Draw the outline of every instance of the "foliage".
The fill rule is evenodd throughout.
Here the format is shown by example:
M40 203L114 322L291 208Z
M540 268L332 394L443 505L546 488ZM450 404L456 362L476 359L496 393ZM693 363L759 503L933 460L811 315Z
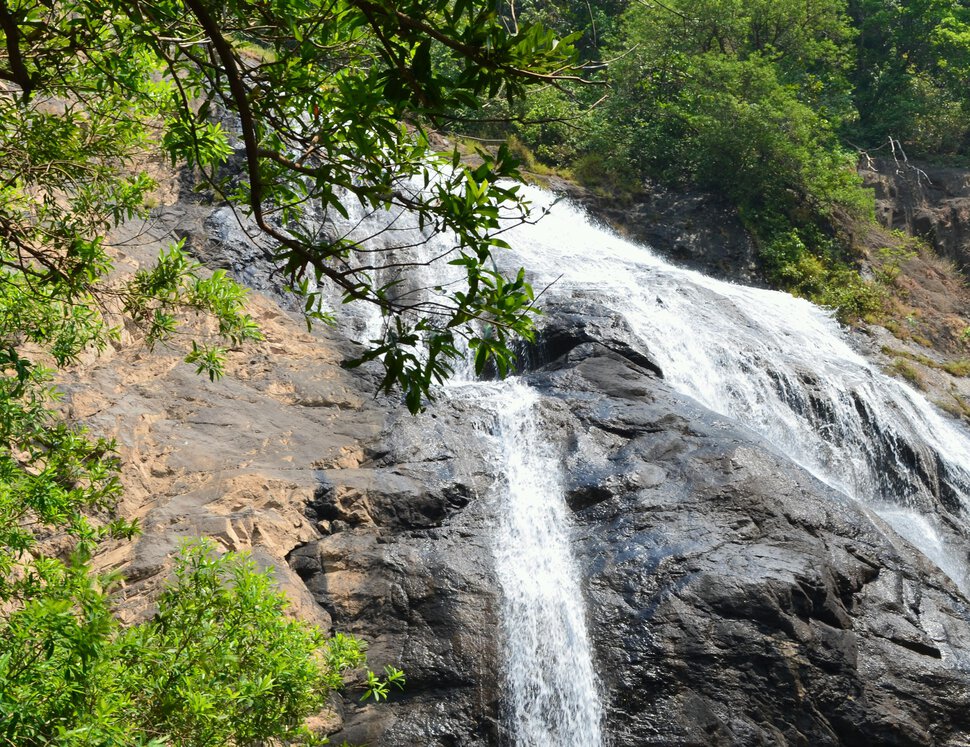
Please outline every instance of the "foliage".
M0 743L22 746L41 745L245 744L265 739L302 737L304 717L320 708L328 692L341 685L341 671L364 663L358 642L340 636L327 642L319 631L286 618L284 597L272 588L269 574L255 571L252 563L236 555L215 556L210 545L189 547L176 562L175 579L159 602L159 614L142 624L122 631L112 613L110 592L116 577L91 573L90 559L102 540L128 538L138 527L112 515L120 490L113 442L89 437L82 428L65 423L50 407L57 401L50 370L23 358L13 345L0 354L0 591ZM390 684L402 685L403 677L394 670L368 684L375 697L386 696ZM0 287L0 291L19 292L16 283Z
M855 88L855 102L859 115L858 123L849 129L849 135L861 145L872 148L882 146L891 137L903 143L912 155L967 154L969 147L967 117L970 101L966 83L970 69L970 8L958 0L918 0L914 2L892 3L881 0L849 0L849 11L859 32L851 78Z
M908 240L906 236L897 233L894 237L898 243L881 248L876 252L878 263L874 266L873 271L879 281L887 286L894 285L902 271L903 265L908 261L918 256L914 240Z
M513 28L520 24L539 23L564 36L574 34L578 35L577 47L583 60L599 62L605 45L612 36L618 19L629 4L629 0L603 0L593 3L582 0L520 0L514 3L510 3L503 8L503 17L506 23Z
M176 560L174 577L158 601L158 613L147 622L120 630L103 591L112 579L90 575L77 558L48 582L51 587L18 607L0 631L4 654L0 659L0 732L8 745L148 745L177 744L189 747L264 743L268 740L316 742L303 720L323 707L328 694L342 686L342 674L365 663L361 643L344 635L327 640L319 630L286 617L286 598L273 587L271 576L244 556L231 553L218 556L210 543L187 545ZM389 667L386 679L370 673L367 694L385 698L390 685L403 686L403 674Z
M621 182L631 173L655 178L669 185L699 187L725 196L737 206L746 224L758 239L766 275L782 288L837 307L844 319L867 315L877 304L876 294L850 270L833 241L843 215L871 216L872 196L861 188L852 155L839 144L838 130L853 118L847 75L853 32L840 0L742 2L731 0L677 0L665 4L632 4L623 16L613 45L617 60L611 67L614 94L596 113L591 138L592 162ZM585 161L576 173L602 181L602 173L589 173Z
M725 191L742 206L757 207L757 202L772 204L811 197L826 200L821 188L841 190L849 186L845 156L835 146L834 127L849 115L847 107L844 46L851 33L836 0L805 3L682 1L661 6L634 5L624 16L616 51L630 50L611 67L616 92L603 110L605 138L619 128L627 162L648 173Z
M89 439L83 429L61 422L48 408L55 394L51 387L51 371L23 359L12 346L2 356L5 371L0 379L0 427L3 448L0 452L0 607L31 600L55 588L71 573L72 563L40 554L37 539L58 529L76 542L75 561L82 562L101 538L130 536L134 528L131 524L109 517L120 490L112 456L114 443L104 439ZM92 520L92 513L103 520Z
M482 133L487 137L502 137L511 130L538 162L567 170L593 191L620 200L636 195L650 179L675 187L698 187L723 195L735 204L758 244L766 279L780 287L835 307L843 320L878 315L883 302L878 285L861 278L853 265L853 228L874 219L872 195L862 188L855 169L859 148L875 152L891 143L893 153L953 159L969 153L967 80L970 75L970 7L958 0L924 0L902 3L879 0L685 0L597 4L596 10L568 0L532 0L515 4L515 19L538 18L560 29L570 25L584 34L577 44L590 59L608 58L611 90L606 101L597 103L563 86L534 93L517 109L495 109L514 120L504 129Z
M775 235L772 240L762 247L760 254L768 277L774 284L811 301L835 309L838 319L847 323L861 319L872 320L880 316L885 306L885 292L878 285L861 277L857 270L844 261L836 243L814 237L805 242L802 231L793 230Z
M925 384L919 370L908 361L902 358L898 358L892 361L890 368L891 372L905 379L915 386L920 389L925 389Z
M501 94L511 102L521 98L528 84L554 82L566 76L576 54L570 44L537 24L522 25L511 35L491 3L447 0L232 1L176 0L149 3L90 0L68 4L21 0L0 6L5 54L0 55L0 78L12 83L1 96L7 140L24 137L23 163L93 164L79 186L61 169L42 171L31 166L0 204L20 209L0 223L4 239L33 262L40 256L76 283L74 269L61 266L71 253L84 265L85 284L104 273L107 262L99 244L106 222L80 225L73 218L80 208L109 212L113 222L137 211L152 183L142 175L118 185L121 161L156 140L177 164L193 166L218 195L243 208L276 248L276 256L293 287L306 293L308 318L324 319L327 288L335 288L345 300L376 303L389 320L370 357L386 363L385 386L403 386L410 406L417 408L436 382L450 373L459 337L480 341L483 328L493 330L494 342L478 344L479 349L506 353L510 335L531 333L530 289L510 304L502 293L520 291L495 271L490 252L504 247L497 235L502 218L526 215L516 186L500 180L516 177L515 162L506 150L483 155L480 166L466 167L455 153L446 158L435 155L423 127L462 108L476 108L479 96ZM466 271L466 287L445 289L419 299L394 292L409 261L389 247L385 253L358 252L360 243L332 230L332 216L347 216L347 202L356 200L366 211L411 210L425 228L454 236L451 258ZM49 192L66 189L74 194L69 205L45 201L45 215L29 216L37 200L22 199L28 184L44 181ZM237 122L243 174L221 167L232 152L227 132L212 120L216 112ZM212 349L191 355L211 375L218 375L218 351ZM170 322L163 314L155 330Z
M520 122L515 128L525 142L530 144L540 162L557 166L566 166L576 157L581 147L581 139L584 135L584 114L577 111L577 105L561 91L552 87L548 87L532 94L523 108Z
M740 61L719 54L694 55L683 69L669 69L662 76L644 79L636 75L635 93L619 98L604 110L614 126L604 128L604 135L611 135L614 128L625 130L620 138L627 146L624 157L642 172L663 178L667 182L693 183L725 194L747 210L769 209L786 214L807 199L821 203L851 192L854 183L845 155L832 146L831 133L813 108L800 101L792 87L783 85L771 60L756 55ZM634 72L621 67L614 72L618 76ZM621 98L626 98L627 106L619 110Z
M539 18L556 28L580 30L579 46L588 59L608 58L611 92L604 103L562 86L538 91L516 109L493 105L510 123L479 132L485 137L504 137L510 130L539 163L565 169L596 192L620 200L636 194L648 178L675 187L701 187L732 200L757 241L766 278L778 286L835 307L843 319L873 316L882 304L879 287L857 275L851 243L854 227L874 219L872 195L861 187L855 168L859 149L891 148L893 154L952 159L968 156L970 100L966 83L970 73L970 6L959 0L921 0L903 3L872 0L667 0L663 2L609 2L591 6L569 0L528 0L506 13L506 23Z

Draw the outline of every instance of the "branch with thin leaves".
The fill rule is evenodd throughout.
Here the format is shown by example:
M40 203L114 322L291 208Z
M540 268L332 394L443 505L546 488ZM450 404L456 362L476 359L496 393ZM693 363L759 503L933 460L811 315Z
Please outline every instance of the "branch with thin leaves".
M473 105L484 91L517 98L532 83L556 84L580 78L570 39L559 39L538 26L523 27L511 36L489 3L441 0L317 2L282 0L258 4L237 1L216 7L203 0L169 1L116 7L136 24L141 40L163 64L174 85L164 144L174 161L193 164L216 194L246 211L256 229L273 243L275 256L292 287L310 294L304 305L310 317L330 318L320 306L326 288L336 288L345 302L374 303L390 321L367 358L385 364L384 388L403 387L409 406L416 410L451 367L440 363L460 355L453 336L466 336L481 357L507 360L509 335L530 334L530 302L498 303L500 294L520 292L515 282L480 282L490 274L491 253L502 249L498 215L504 203L522 205L516 188L498 182L518 178L516 159L504 148L473 169L462 164L456 152L444 160L433 152L421 125ZM407 209L424 225L454 237L454 261L467 270L466 287L423 297L404 297L392 291L397 275L415 265L406 259L361 262L355 258L373 252L360 237L322 237L320 230L307 230L313 215L348 214L346 201L359 203L366 211ZM214 105L233 118L241 143L243 175L222 168L229 136L210 120ZM454 75L432 63L432 56L449 55L458 62ZM264 59L254 63L246 52L253 47L266 50ZM433 355L420 354L415 347L434 341ZM412 179L427 185L423 191L406 186ZM407 247L387 245L388 258Z

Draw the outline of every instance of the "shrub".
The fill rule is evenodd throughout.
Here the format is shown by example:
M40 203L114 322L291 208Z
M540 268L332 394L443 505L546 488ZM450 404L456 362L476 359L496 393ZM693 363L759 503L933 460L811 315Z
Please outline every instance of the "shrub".
M123 631L112 614L107 589L111 579L87 574L82 557L76 557L46 589L9 616L0 629L0 732L6 743L27 747L34 745L150 745L175 744L192 747L273 742L324 743L304 726L305 718L323 708L328 694L342 686L342 673L365 662L361 643L342 634L328 640L319 629L288 617L286 597L274 588L270 572L258 570L247 556L234 553L218 555L210 542L186 545L176 559L174 577L160 599L156 616ZM391 667L386 678L372 677L371 689L403 684L403 676Z

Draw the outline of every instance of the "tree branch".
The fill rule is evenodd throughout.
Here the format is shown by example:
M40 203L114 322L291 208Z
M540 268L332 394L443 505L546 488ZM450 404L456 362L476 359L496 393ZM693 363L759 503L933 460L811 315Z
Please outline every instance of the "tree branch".
M9 73L5 70L0 76L19 85L23 93L24 102L29 101L34 85L34 81L26 67L20 47L21 32L16 19L11 13L5 0L0 0L0 26L6 38L6 45L10 68Z

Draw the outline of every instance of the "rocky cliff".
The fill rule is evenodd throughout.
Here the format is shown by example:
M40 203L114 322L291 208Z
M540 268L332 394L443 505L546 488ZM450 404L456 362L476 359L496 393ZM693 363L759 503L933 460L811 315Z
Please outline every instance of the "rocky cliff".
M872 513L816 480L765 440L675 392L647 353L636 351L621 320L591 301L577 297L549 309L540 346L531 351L526 379L542 394L542 429L561 457L605 713L606 743L613 745L970 745L970 604L954 583ZM212 208L181 202L159 212L149 232L160 242L174 231L186 234L199 257L230 269L264 292L251 301L268 339L256 349L232 351L226 380L213 384L199 377L173 353L149 353L127 344L86 365L67 383L69 411L99 432L117 436L125 466L127 512L142 519L144 534L101 559L127 571L120 607L128 617L146 614L178 538L205 533L231 549L251 549L261 562L273 565L301 615L370 640L371 664L394 663L407 671L408 688L381 706L359 704L353 696L336 703L327 725L335 742L383 745L511 745L503 722L503 646L498 621L501 603L489 536L497 508L486 417L470 402L447 396L420 416L411 417L393 400L377 398L372 373L343 371L338 365L355 347L333 330L308 334L279 304L271 266ZM123 250L125 262L135 263L152 249L142 241Z
M697 190L678 191L652 181L645 181L638 194L620 199L613 195L601 195L567 180L554 177L544 177L545 181L551 189L583 207L614 230L634 241L651 246L672 262L730 281L761 286L766 286L759 264L755 242L742 223L736 207L721 196Z
M964 272L970 265L970 173L967 169L942 167L884 158L863 160L859 171L866 185L875 191L877 218L883 225L923 238L938 255L951 260Z

